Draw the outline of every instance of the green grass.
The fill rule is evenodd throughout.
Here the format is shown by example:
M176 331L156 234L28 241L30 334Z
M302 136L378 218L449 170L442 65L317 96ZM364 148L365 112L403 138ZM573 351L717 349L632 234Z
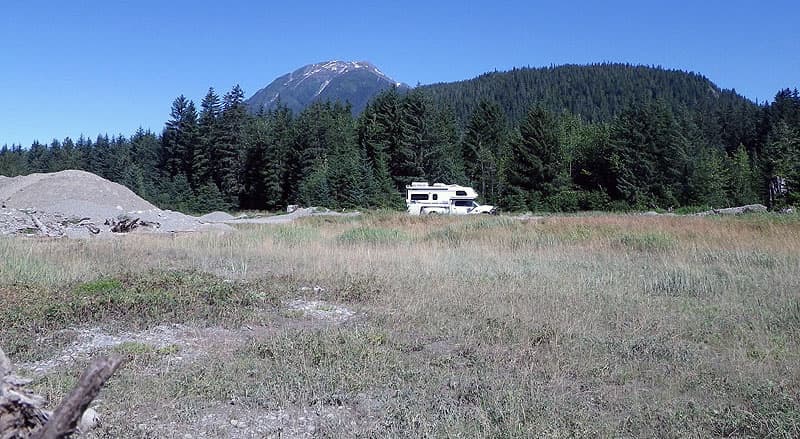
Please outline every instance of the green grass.
M162 323L183 323L237 325L258 320L259 308L275 306L276 296L265 295L255 284L246 286L230 282L203 273L174 271L166 272L152 271L138 274L129 273L116 278L102 278L57 290L45 289L30 285L17 285L13 296L4 298L4 306L0 308L0 334L4 340L14 340L3 348L10 354L28 359L36 359L44 353L37 342L37 333L54 331L88 325L104 324L120 329L142 329Z
M676 246L677 240L668 233L658 232L646 232L644 233L625 233L618 237L618 244L623 247L632 250L647 252L656 252L670 250Z
M410 238L408 234L400 230L392 229L365 227L361 226L348 230L337 237L337 241L342 244L349 245L365 244L378 245L383 245L408 242Z

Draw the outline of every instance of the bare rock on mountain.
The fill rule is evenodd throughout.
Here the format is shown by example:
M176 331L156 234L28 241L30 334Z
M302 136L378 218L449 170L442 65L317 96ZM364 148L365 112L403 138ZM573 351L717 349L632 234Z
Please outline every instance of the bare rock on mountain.
M349 103L354 114L360 113L374 96L383 91L392 87L407 90L409 87L390 78L374 65L366 61L328 61L309 65L279 77L267 86L257 92L245 102L251 112L256 113L262 109L269 110L276 108L279 103L286 106L295 112L299 112L314 102L332 102Z

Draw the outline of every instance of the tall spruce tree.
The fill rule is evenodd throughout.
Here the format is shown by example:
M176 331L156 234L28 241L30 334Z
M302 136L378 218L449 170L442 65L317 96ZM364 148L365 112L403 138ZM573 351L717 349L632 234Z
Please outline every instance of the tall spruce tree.
M193 169L192 173L194 177L195 183L198 187L206 186L213 181L213 172L212 168L219 162L220 158L217 147L219 142L219 129L218 125L222 109L220 100L213 87L208 90L201 103L201 108L198 120L198 145L193 165Z
M244 103L244 92L237 83L223 98L223 106L219 126L219 142L217 146L218 161L215 165L215 182L226 199L231 204L238 205L238 198L242 190L242 178L246 149L246 129L248 117Z
M531 109L519 129L519 137L511 146L505 174L508 185L508 190L513 196L516 203L518 203L518 197L522 196L528 209L537 209L542 207L538 202L554 195L566 186L568 179L563 163L564 159L560 143L559 130L556 119L539 105Z
M197 112L193 102L188 100L185 96L181 95L173 101L169 120L166 125L162 135L162 144L161 161L162 167L170 178L180 175L184 175L191 186L194 171L193 162L194 162L198 137Z
M396 150L391 162L394 177L403 190L409 182L424 180L430 172L424 168L429 161L429 156L431 152L430 113L430 106L426 97L418 90L414 90L401 99L401 133L400 147Z
M487 101L481 101L473 113L466 128L462 145L466 176L470 180L471 184L479 189L482 196L491 203L496 203L501 193L501 159L507 152L509 138L505 118L498 105Z
M362 163L365 175L370 176L366 183L368 195L369 205L380 207L392 207L401 204L399 193L395 187L389 168L389 159L388 146L392 140L386 135L392 130L384 124L388 119L379 116L377 102L381 99L385 99L385 95L381 95L368 105L359 117L357 127L357 139L362 157Z
M387 167L396 191L403 191L407 183L406 168L413 152L407 150L403 128L403 111L401 98L396 88L392 88L377 96L373 102L376 122L373 143L367 145L368 154L376 158L381 157L384 153L387 161Z

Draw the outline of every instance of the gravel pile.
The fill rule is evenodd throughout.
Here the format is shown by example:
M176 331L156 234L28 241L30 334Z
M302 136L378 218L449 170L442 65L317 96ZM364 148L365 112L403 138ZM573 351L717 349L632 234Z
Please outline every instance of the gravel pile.
M215 230L227 231L233 229L223 224L211 224L198 218L176 212L160 209L138 196L128 188L85 171L67 170L54 173L33 174L11 178L0 176L0 235L24 235L58 237L84 237L110 234L120 223L126 224L138 219L130 231L137 232L189 232Z

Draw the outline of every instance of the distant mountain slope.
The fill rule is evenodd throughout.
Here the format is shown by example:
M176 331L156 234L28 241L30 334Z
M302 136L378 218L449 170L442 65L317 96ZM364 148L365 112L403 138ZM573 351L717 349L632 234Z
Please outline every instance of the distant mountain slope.
M435 102L452 107L460 121L466 121L475 107L483 98L498 103L512 121L518 121L524 116L530 106L539 103L548 109L559 113L564 111L578 115L589 121L600 121L609 120L633 103L648 100L659 99L665 102L674 112L686 110L708 114L727 108L755 108L754 103L730 90L722 90L702 75L676 70L624 64L595 64L591 65L568 65L544 68L520 68L505 72L486 73L473 79L458 82L427 85L421 87Z
M257 112L261 109L270 110L280 102L297 113L313 102L318 101L330 101L349 102L352 106L354 114L361 112L369 101L380 92L393 86L408 88L404 85L383 74L376 66L368 62L327 61L303 67L276 79L266 87L257 92L245 102L251 112Z

